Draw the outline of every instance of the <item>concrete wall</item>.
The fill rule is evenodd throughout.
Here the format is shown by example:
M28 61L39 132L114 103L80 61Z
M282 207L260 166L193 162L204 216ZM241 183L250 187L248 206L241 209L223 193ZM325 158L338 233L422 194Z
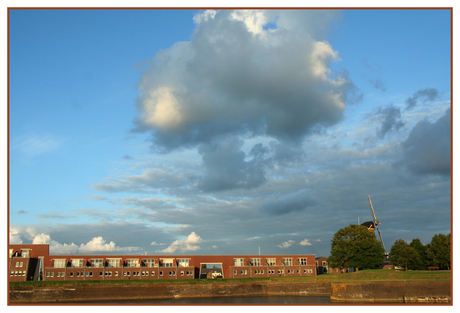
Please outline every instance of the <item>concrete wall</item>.
M188 284L184 285L109 286L64 288L39 288L32 290L10 290L9 297L10 303L64 302L69 301L124 300L157 299L171 299L183 297L207 297L273 295L320 296L330 296L332 301L362 303L378 302L382 303L407 302L436 302L451 303L451 281L436 281L422 282L416 281L414 282L381 282L359 283L332 283L328 282L314 283L253 283L244 284L220 283L197 285Z

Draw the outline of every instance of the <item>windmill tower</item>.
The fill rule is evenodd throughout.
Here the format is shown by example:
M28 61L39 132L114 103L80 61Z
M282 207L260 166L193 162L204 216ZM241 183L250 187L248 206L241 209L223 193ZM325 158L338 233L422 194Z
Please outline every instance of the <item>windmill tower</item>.
M373 218L373 221L375 229L377 229L381 243L384 249L384 251L386 251L384 243L379 229L378 226L379 225L381 224L379 220L376 217L371 200L370 196L368 195L369 202Z

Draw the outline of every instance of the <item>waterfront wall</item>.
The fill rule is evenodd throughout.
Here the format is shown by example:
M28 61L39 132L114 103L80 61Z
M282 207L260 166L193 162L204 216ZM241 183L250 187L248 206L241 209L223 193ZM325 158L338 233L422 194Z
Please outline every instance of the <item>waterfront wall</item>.
M451 281L432 281L426 282L412 281L410 282L385 282L351 283L332 283L328 282L314 283L280 283L226 284L171 285L125 286L105 286L62 288L40 288L29 290L9 290L10 303L41 303L60 302L134 300L149 299L164 299L206 297L273 295L298 296L329 296L333 302L352 302L357 303L382 302L436 302L451 303Z
M331 301L342 302L400 302L404 303L417 302L440 302L451 303L451 281L400 281L396 282L386 281L382 282L367 282L331 283Z

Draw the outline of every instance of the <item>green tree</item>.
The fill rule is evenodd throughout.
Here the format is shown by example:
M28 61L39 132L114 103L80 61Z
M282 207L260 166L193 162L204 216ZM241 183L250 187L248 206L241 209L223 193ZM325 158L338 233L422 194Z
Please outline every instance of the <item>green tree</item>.
M446 235L440 234L435 234L432 239L431 243L428 245L427 252L427 256L429 260L431 266L436 266L442 269L451 269L451 234Z
M423 244L420 240L421 239L415 238L417 239L413 239L409 245L413 248L415 249L419 256L419 259L413 261L417 261L413 263L413 268L415 270L427 270L429 266L429 264L427 256L427 250L428 246Z
M375 234L367 229L367 228L360 225L353 225L343 228L336 232L336 233L331 241L331 254L328 259L329 268L343 268L352 267L360 269L368 268L371 269L380 267L384 260L385 253L381 243L376 238Z
M391 248L389 256L390 261L393 265L397 266L402 267L406 270L410 269L414 269L421 265L421 259L418 253L415 248L408 244L404 240L400 239L395 242Z

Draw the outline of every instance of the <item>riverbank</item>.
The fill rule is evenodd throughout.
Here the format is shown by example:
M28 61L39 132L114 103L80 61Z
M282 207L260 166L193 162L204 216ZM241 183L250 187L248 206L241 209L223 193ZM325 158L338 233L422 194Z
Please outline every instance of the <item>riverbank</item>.
M305 278L286 278L247 280L230 279L220 280L191 280L187 282L172 281L157 283L153 281L107 282L79 282L79 284L62 282L58 284L54 282L36 282L17 284L10 284L9 297L9 304L34 303L60 303L86 301L107 301L156 299L201 298L250 296L321 296L330 298L332 302L347 303L438 303L447 304L451 303L451 286L450 273L417 272L373 271L363 271L356 273L333 275L321 275L317 277Z

